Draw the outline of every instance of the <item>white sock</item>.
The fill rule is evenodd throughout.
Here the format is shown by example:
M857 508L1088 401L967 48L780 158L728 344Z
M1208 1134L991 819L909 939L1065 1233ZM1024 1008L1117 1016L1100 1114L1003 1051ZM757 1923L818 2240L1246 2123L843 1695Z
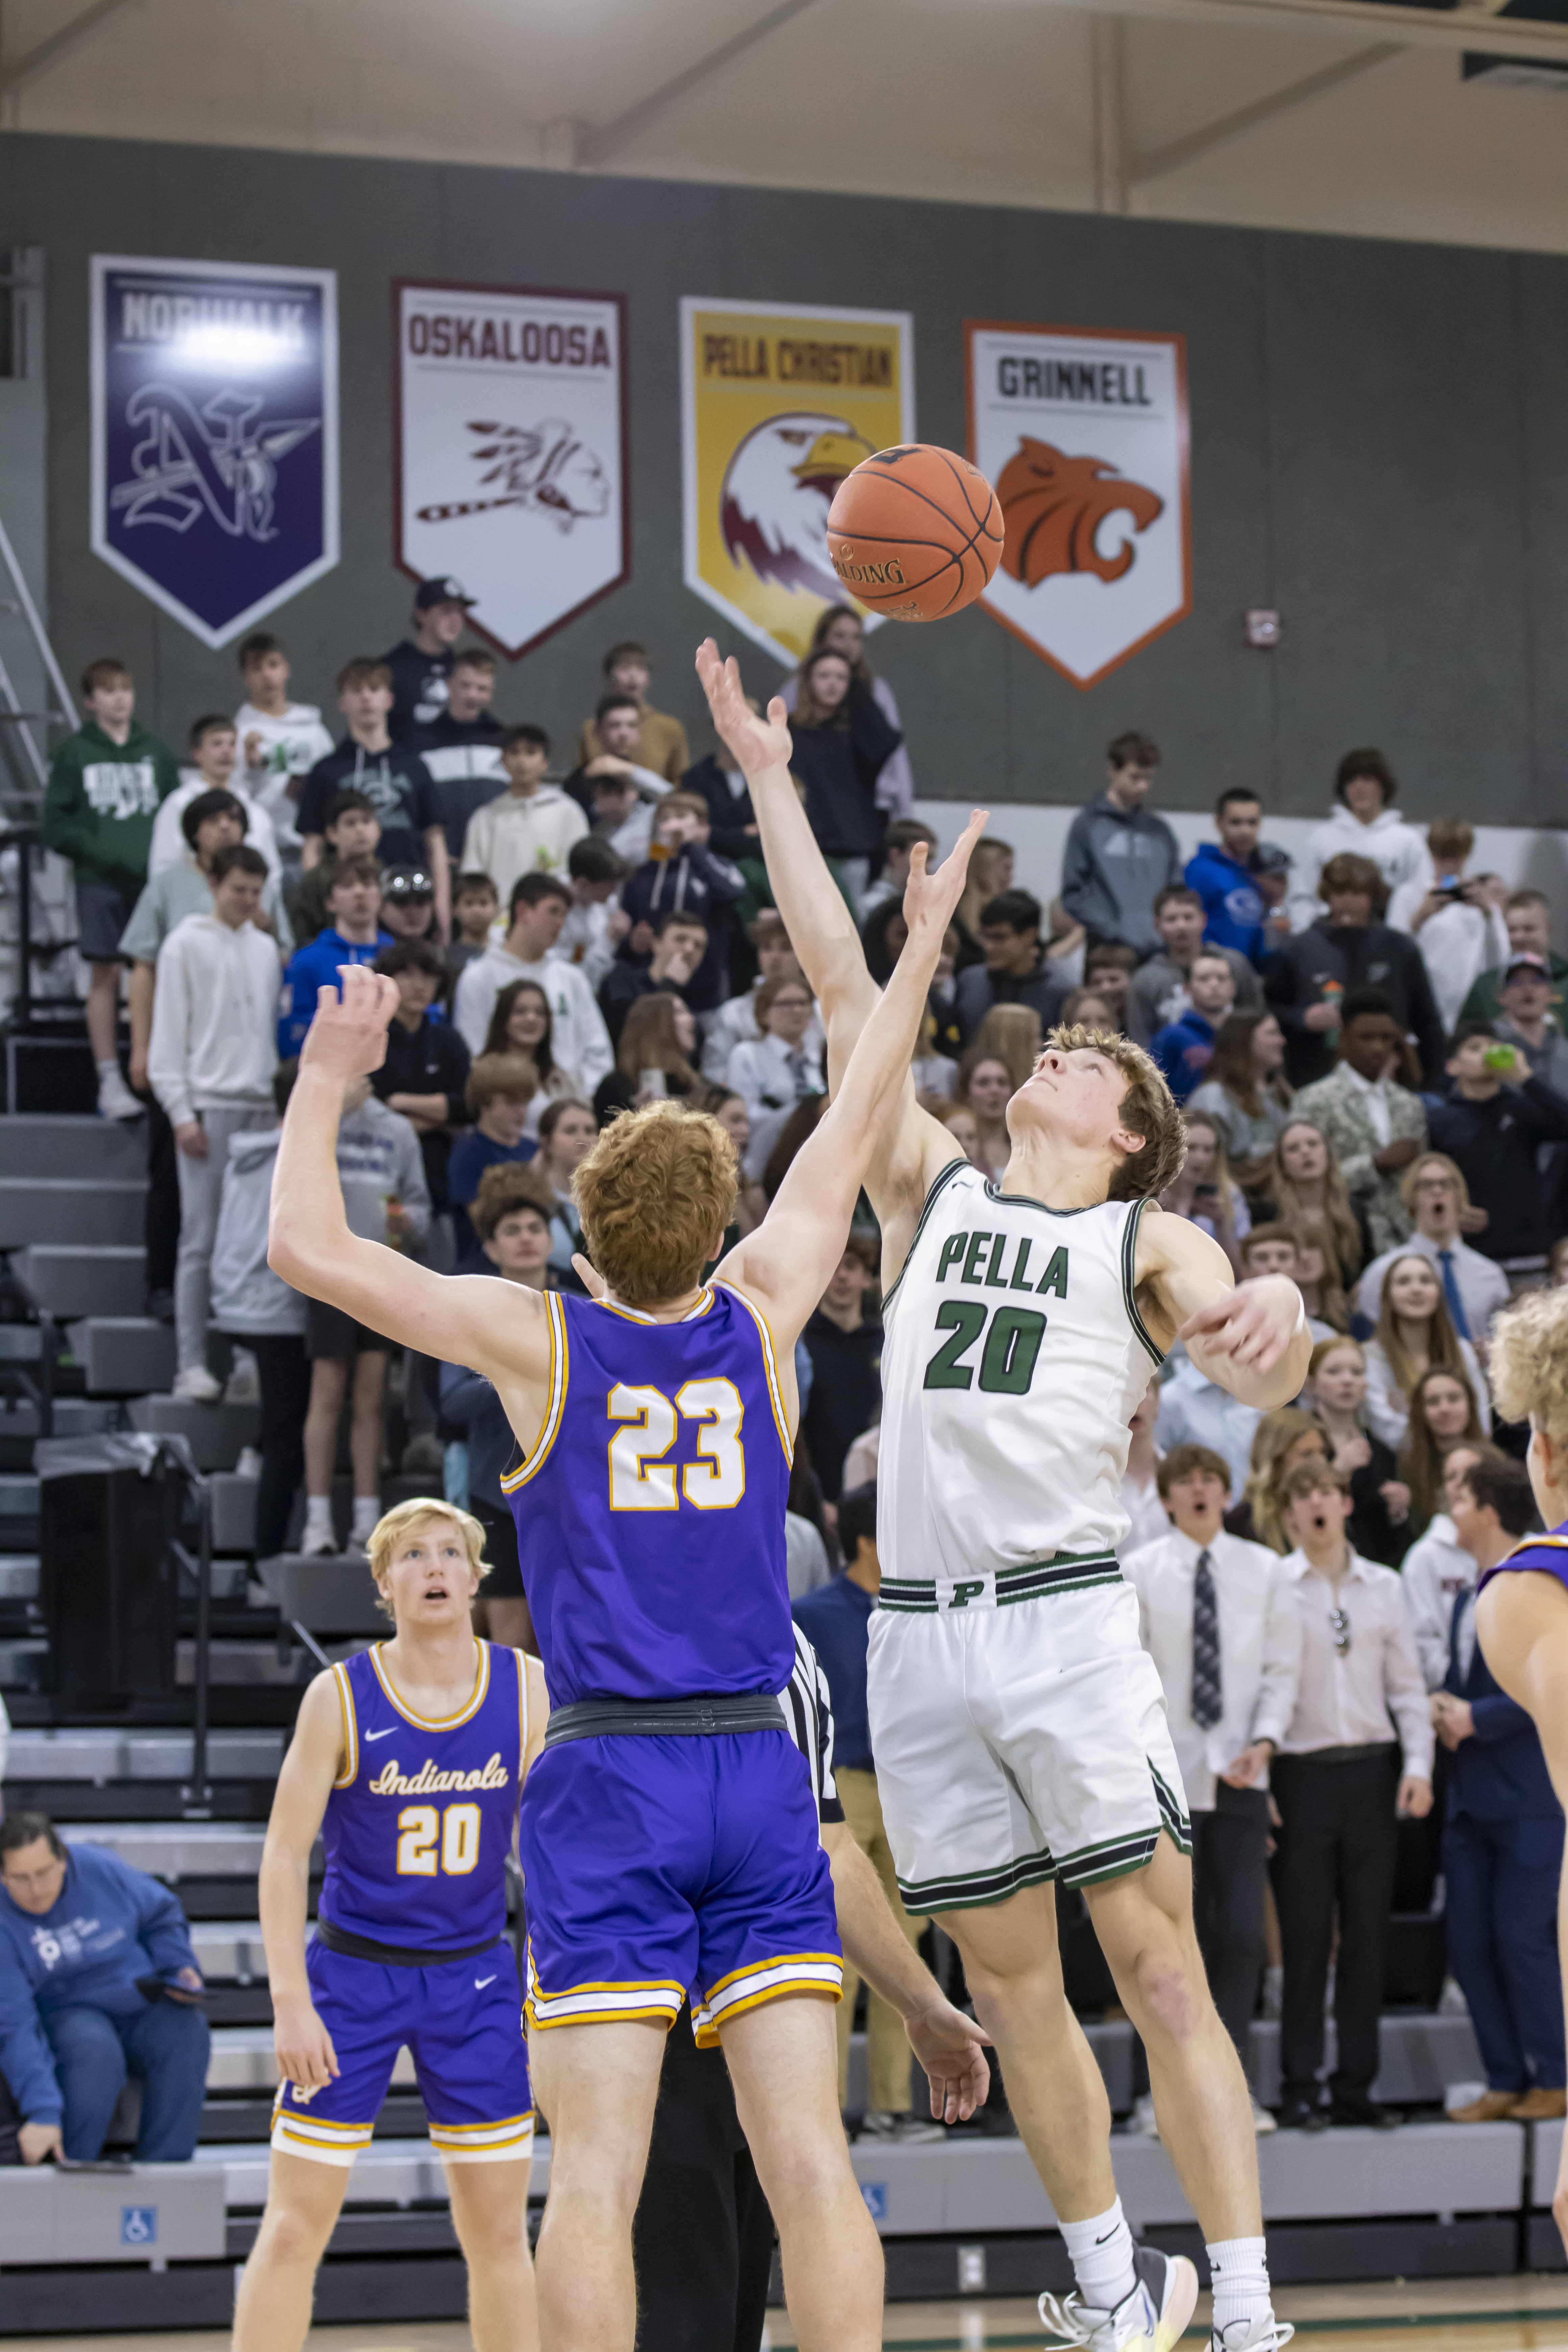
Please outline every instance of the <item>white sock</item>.
M353 1497L352 1528L353 1538L356 1540L366 1539L374 1529L381 1515L380 1496L374 1495L366 1496L357 1495Z
M1210 2268L1214 2305L1212 2325L1215 2336L1223 2339L1225 2328L1241 2319L1252 2325L1273 2317L1264 2237L1247 2237L1205 2245Z
M1106 2212L1084 2221L1060 2222L1061 2233L1073 2267L1079 2293L1091 2310L1111 2311L1135 2290L1136 2279L1133 2263L1133 2242L1119 2198Z

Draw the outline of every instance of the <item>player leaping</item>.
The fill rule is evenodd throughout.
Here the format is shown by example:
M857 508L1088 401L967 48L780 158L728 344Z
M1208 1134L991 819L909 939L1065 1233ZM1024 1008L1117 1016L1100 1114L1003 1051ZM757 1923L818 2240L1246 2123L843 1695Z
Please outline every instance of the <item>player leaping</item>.
M999 1184L972 1168L905 1085L900 1116L883 1129L866 1182L883 1233L884 1331L879 1546L885 1572L868 1653L871 1725L884 1814L906 1906L938 1917L960 1946L978 2013L997 2045L1012 2110L1067 2239L1079 2292L1041 2310L1052 2332L1106 2352L1143 2344L1165 2352L1191 2318L1197 2274L1186 2260L1135 2250L1114 2189L1107 2094L1062 1986L1051 1879L1082 1889L1122 2001L1146 2042L1159 2127L1206 2239L1220 2352L1272 2352L1289 2332L1274 2322L1267 2274L1252 2114L1244 2074L1212 2003L1193 1927L1188 1826L1160 1686L1114 1554L1128 1525L1120 1499L1133 1409L1178 1335L1204 1372L1250 1405L1271 1409L1300 1393L1311 1345L1296 1286L1279 1277L1236 1289L1226 1256L1196 1226L1152 1207L1181 1164L1182 1122L1149 1056L1119 1035L1058 1030L1007 1108L1012 1157ZM832 1088L879 1003L852 921L816 846L788 772L790 739L779 700L760 719L710 640L697 658L717 729L747 777L781 913L827 1024Z
M545 1746L524 1790L520 1840L530 1908L529 2020L534 2090L552 2127L552 2183L536 2258L542 2336L552 2352L631 2352L636 2323L630 2231L647 2156L665 2032L689 1991L700 2033L721 2040L761 2180L780 2231L786 2298L804 2352L874 2352L882 2340L880 2249L848 2160L838 2111L832 2003L840 1996L840 1945L810 1780L777 1704L795 1662L784 1552L797 1338L838 1261L878 1131L897 1103L948 922L962 891L978 817L938 874L911 858L906 950L843 1076L838 1100L794 1161L763 1223L702 1281L733 1213L737 1175L731 1139L716 1121L664 1105L615 1120L576 1172L576 1197L603 1296L586 1299L437 1275L347 1230L333 1149L344 1087L381 1063L395 989L361 967L343 972L342 1000L323 989L285 1123L274 1182L271 1263L289 1281L421 1353L468 1365L492 1380L526 1454L511 1488L523 1574L553 1706ZM972 2095L974 2044L960 2028L943 2053L921 2051L952 2121Z

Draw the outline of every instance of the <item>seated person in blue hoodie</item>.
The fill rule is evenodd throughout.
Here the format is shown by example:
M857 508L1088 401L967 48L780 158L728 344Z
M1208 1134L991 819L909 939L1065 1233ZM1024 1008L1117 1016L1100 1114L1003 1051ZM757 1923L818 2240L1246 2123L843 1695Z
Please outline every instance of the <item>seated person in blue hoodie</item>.
M105 1847L65 1844L43 1813L17 1811L0 1823L0 2068L22 2117L18 2141L24 2164L36 2165L51 2156L95 2161L128 2074L143 2085L137 2158L147 2163L191 2159L205 2084L209 2038L206 2019L195 2000L203 1989L184 1917L175 1895Z
M1235 1005L1237 980L1224 954L1207 949L1194 959L1188 977L1189 1008L1177 1019L1156 1032L1149 1049L1166 1077L1175 1101L1184 1103L1204 1078L1213 1054L1218 1027Z
M335 984L340 966L371 961L394 940L379 923L382 896L381 871L374 857L364 855L340 860L326 896L328 926L292 956L285 969L277 1046L280 1061L297 1057L316 1009L320 988Z
M1236 786L1222 793L1215 807L1218 842L1203 845L1186 866L1184 879L1204 902L1206 941L1209 945L1237 950L1256 965L1262 961L1268 908L1252 869L1263 815L1259 797L1248 788Z

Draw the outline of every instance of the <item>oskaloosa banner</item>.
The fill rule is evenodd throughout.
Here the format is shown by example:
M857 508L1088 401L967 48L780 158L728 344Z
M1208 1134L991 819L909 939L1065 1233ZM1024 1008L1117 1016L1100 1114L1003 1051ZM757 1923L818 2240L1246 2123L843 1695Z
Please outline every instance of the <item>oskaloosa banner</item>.
M1007 532L1001 566L981 601L1002 624L1080 688L1087 688L1187 614L1191 607L1188 418L1183 337L969 321L965 331L970 456L997 488Z
M415 579L455 573L474 601L470 624L510 658L528 651L629 577L624 299L616 295L404 283L395 287L398 404L396 561Z
M97 256L90 262L91 546L96 553L210 647L220 647L338 562L337 282L330 270Z
M792 667L800 659L824 607L850 601L832 569L826 544L826 515L838 484L863 458L913 436L912 320L910 314L685 299L680 307L684 447L684 575L687 585L781 661Z

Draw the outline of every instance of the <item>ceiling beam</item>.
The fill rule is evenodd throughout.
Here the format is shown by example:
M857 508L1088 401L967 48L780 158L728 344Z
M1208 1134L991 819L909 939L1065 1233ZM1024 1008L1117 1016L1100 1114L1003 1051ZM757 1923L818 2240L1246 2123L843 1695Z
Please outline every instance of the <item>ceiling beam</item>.
M576 140L576 159L580 164L593 165L604 161L638 131L729 64L817 5L817 0L782 0L749 27L729 38L666 81L632 107L601 127L584 126Z
M42 76L98 32L106 23L131 4L131 0L90 0L90 4L51 35L9 63L0 62L0 98L15 94Z
M1377 36L1405 48L1427 47L1521 58L1568 58L1568 23L1500 16L1471 7L1441 10L1380 4L1375 0L1037 0L1037 5L1057 12L1152 18L1178 22L1278 27L1293 32L1314 30L1342 39L1351 35Z
M1218 146L1357 79L1404 52L1398 44L1385 43L1368 47L1240 108L1160 148L1133 157L1128 166L1131 184L1138 186L1182 168Z

